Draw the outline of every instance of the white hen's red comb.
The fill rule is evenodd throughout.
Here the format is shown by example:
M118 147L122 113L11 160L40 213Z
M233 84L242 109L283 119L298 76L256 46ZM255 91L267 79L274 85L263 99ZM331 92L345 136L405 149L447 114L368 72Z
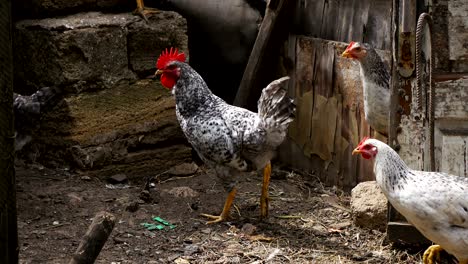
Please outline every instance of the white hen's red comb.
M369 137L364 137L359 143L357 147L361 147L364 143L365 141L369 139Z
M185 62L186 58L184 53L183 52L179 53L177 48L175 48L171 47L169 51L167 48L162 52L157 61L156 66L159 70L165 68L168 63L172 61L176 61Z
M351 41L347 47L346 50L350 49L355 43L354 41Z

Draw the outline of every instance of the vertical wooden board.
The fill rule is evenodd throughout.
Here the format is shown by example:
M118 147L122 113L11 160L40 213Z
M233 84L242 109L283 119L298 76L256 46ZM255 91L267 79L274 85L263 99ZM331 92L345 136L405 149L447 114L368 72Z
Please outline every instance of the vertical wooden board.
M335 52L335 48L325 42L321 41L314 41L314 47L316 50L316 54L320 54L320 56L316 57L316 61L314 69L314 91L319 94L328 98L333 96L333 87L334 89L333 80L334 64Z
M358 39L352 39L352 33L354 25L353 24L355 13L360 12L360 11L355 9L355 0L350 0L348 1L341 1L339 7L339 16L342 21L335 25L336 29L339 33L336 37L336 41L342 41L346 42L355 41L361 41Z
M296 120L294 121L296 129L296 133L291 135L294 140L301 148L305 149L305 145L309 142L311 131L311 123L313 112L312 113L313 105L313 91L308 91L298 98L297 103L298 114L296 116ZM311 156L306 153L305 151L306 156Z
M442 158L441 171L444 172L455 175L460 176L468 177L467 172L468 163L466 153L468 153L468 136L463 136L443 135L442 152Z
M304 93L308 91L312 90L313 82L313 63L315 60L315 54L313 46L313 40L309 38L300 37L297 39L296 54L296 73L295 77L296 83L296 96L299 97Z
M324 12L323 12L326 0L299 0L298 3L305 2L305 6L303 8L302 13L304 17L304 25L301 26L305 29L302 34L304 34L315 37L319 37L321 28L323 23L323 16Z
M329 0L324 9L324 16L323 23L321 31L321 38L328 40L339 40L340 30L340 25L346 24L346 18L340 17L340 6L342 2L347 2L344 0Z
M344 138L342 137L343 115L342 116L343 108L342 97L340 94L336 95L337 99L337 106L336 127L333 151L333 161L337 170L337 173L341 173L341 163L343 156L343 147L342 149L343 144L342 143Z
M346 111L342 114L345 118L343 121L344 125L342 126L347 128L346 135L349 135L349 138L345 141L348 143L345 147L343 143L342 167L343 165L343 186L354 186L359 173L358 168L358 159L354 156L352 156L352 152L353 148L357 145L358 141L358 135L359 131L358 126L358 122L356 118L356 112L357 107L351 108L347 106L343 109Z
M365 23L366 27L365 33L363 37L363 41L369 43L374 47L378 49L391 50L391 22L392 16L391 12L392 6L392 1L386 0L375 0L370 2L369 12Z
M297 68L296 61L296 51L297 39L296 35L290 34L288 38L287 55L288 58L292 60L294 66L289 75L291 79L288 83L288 93L291 98L295 98L296 96L295 82L296 76L296 66Z
M365 28L368 16L369 8L370 5L369 0L354 0L353 13L353 20L351 25L350 26L350 39L355 39L361 41L363 40L364 32L364 28Z
M327 164L332 161L334 148L334 141L336 130L337 104L337 99L334 97L327 98L316 93L315 94L311 128L309 141L304 148L304 152L309 154L309 156L313 154L317 155Z

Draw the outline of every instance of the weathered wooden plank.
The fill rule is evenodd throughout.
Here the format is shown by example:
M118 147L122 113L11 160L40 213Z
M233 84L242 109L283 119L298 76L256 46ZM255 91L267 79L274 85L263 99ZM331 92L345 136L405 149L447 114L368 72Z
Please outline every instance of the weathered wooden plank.
M292 67L290 74L290 81L288 85L289 96L291 96L291 98L295 98L297 93L295 87L296 73L296 69L297 65L296 58L297 58L296 54L297 36L293 34L289 34L288 38L287 49L287 57L292 60L290 61L293 63L294 67Z
M322 21L320 29L320 36L319 34L318 38L334 40L335 38L335 30L334 25L338 24L337 23L337 17L339 10L338 8L340 0L328 0L330 1L326 1L323 7L323 12Z
M436 83L435 94L435 115L436 119L441 118L451 118L468 119L468 78L463 78L455 80L440 82Z
M313 79L314 79L313 86L314 91L318 94L327 97L331 97L333 94L333 76L334 68L333 68L335 56L335 49L332 45L328 45L322 41L314 41L314 46L315 54L320 54L320 56L315 56L314 64Z
M296 94L299 98L304 93L312 90L313 84L313 70L315 58L315 50L313 47L313 40L309 38L297 38L296 57L296 77L295 75L296 83Z
M295 22L294 25L293 32L299 34L306 34L304 35L319 37L323 21L324 10L324 6L327 1L325 0L300 0L296 2Z
M363 35L363 41L371 44L375 48L387 50L391 50L391 33L392 1L386 0L375 0L370 2L369 11L368 10L367 20L365 23L365 31Z
M317 155L327 163L333 162L332 161L334 150L334 142L336 130L337 116L337 109L338 103L337 98L333 97L328 98L315 93L314 102L313 113L311 121L311 127L309 140L309 144L306 145L303 151L309 155Z
M294 27L292 32L322 39L347 42L354 41L365 41L374 45L374 47L381 49L390 49L391 45L390 36L391 14L392 1L384 0L319 0L299 0L296 5Z
M466 156L466 153L468 153L468 135L462 136L457 136L447 135L443 137L442 150L442 157L451 157L449 158L444 158L441 162L441 171L449 173L454 175L468 177L467 168L468 170L468 164Z
M360 81L358 64L354 63L350 60L342 59L339 55L346 45L342 43L338 43L300 36L298 36L296 43L296 61L295 82L296 98L298 107L297 120L291 127L289 135L294 143L294 148L290 145L288 150L290 155L283 155L293 163L304 168L313 169L326 184L337 184L345 188L353 188L359 181L373 179L371 164L367 162L363 162L351 155L353 149L362 137L372 135L363 115L362 86ZM301 157L293 156L298 154L297 148L302 150Z
M251 53L246 67L235 99L234 104L241 107L248 108L253 110L257 100L263 88L261 83L262 73L262 68L267 68L268 56L267 52L271 50L273 46L277 45L279 40L274 38L284 34L287 38L287 28L285 26L291 17L286 15L294 1L295 0L271 0L268 5L265 16L262 23L256 40ZM271 41L271 39L275 39L276 41Z

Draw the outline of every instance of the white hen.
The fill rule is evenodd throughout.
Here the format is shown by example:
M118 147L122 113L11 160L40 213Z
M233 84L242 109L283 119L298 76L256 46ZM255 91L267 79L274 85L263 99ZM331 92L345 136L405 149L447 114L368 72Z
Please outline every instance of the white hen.
M363 158L373 160L376 180L390 203L413 225L426 237L437 244L430 247L424 253L423 260L424 264L432 264L439 256L439 252L443 249L456 257L460 264L468 264L468 178L451 175L446 173L418 171L410 169L393 149L384 143L375 139L364 138L354 150L352 154L361 154Z

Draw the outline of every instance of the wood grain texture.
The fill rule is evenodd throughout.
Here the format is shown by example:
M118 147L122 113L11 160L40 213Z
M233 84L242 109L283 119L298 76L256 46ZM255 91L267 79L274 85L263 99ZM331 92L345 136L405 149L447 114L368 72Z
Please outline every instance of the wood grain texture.
M374 133L364 119L362 92L362 86L359 74L359 65L351 60L339 56L347 44L301 36L297 36L295 53L296 61L294 78L295 82L293 87L297 106L296 120L291 126L289 135L291 139L282 150L282 160L302 169L313 170L325 184L342 186L346 189L354 187L358 182L374 179L371 164L351 155L352 150L363 136L373 136ZM388 57L389 53L383 53L384 57Z

